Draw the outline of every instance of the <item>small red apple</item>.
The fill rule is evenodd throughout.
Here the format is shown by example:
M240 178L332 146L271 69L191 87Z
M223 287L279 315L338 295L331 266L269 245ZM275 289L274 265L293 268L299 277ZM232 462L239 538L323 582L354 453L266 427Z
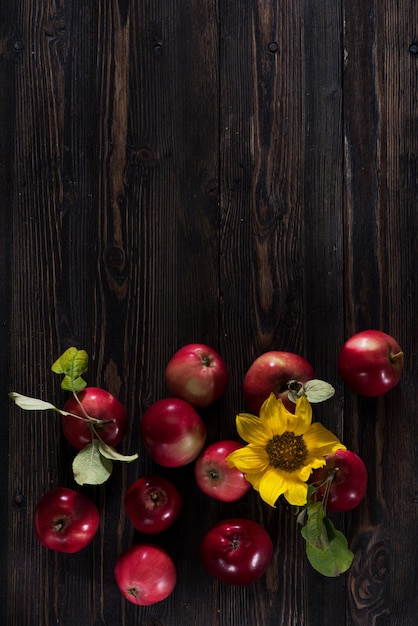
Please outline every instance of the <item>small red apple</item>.
M403 369L404 355L397 341L389 335L379 330L365 330L354 335L347 340L339 352L337 365L339 373L346 384L354 391L360 395L374 397L382 395L390 390L399 382Z
M313 471L309 479L309 483L317 487L312 497L313 501L323 501L327 511L332 512L346 512L356 507L363 499L366 491L367 483L367 471L363 460L356 454L349 450L340 449L326 457L326 465Z
M124 500L125 509L131 522L136 529L141 532L151 534L156 534L162 532L172 525L177 519L180 513L182 505L182 499L177 489L170 481L163 477L159 476L145 476L136 480L127 491Z
M213 576L225 584L234 585L246 585L251 584L260 578L265 572L270 563L273 552L273 542L265 529L254 521L242 518L232 518L234 519L223 520L214 525L204 537L200 547L200 558L207 571Z
M114 447L121 441L127 431L128 420L125 408L117 398L104 389L96 387L87 387L77 393L78 401L73 395L68 399L63 408L64 411L71 414L62 417L62 424L63 432L68 441L76 448L81 449L91 442L95 431L107 445ZM93 419L88 419L86 415Z
M234 451L243 447L243 444L230 440L223 440L211 444L201 453L195 463L194 469L195 479L200 489L207 495L224 502L232 502L237 500L244 496L252 486L246 479L244 474L234 467L230 468L226 461L226 457Z
M160 602L168 597L175 588L177 576L174 562L167 552L158 546L150 544L138 544L132 546L119 556L114 567L114 574L117 585L120 591L125 598L134 604L142 606L148 606Z
M187 402L179 398L167 398L156 401L144 412L140 424L140 437L152 459L157 463L166 467L177 467L185 465L195 460L203 448L206 438L206 427L196 410Z
M179 349L169 361L165 370L165 378L169 391L173 396L182 398L194 406L200 408L209 406L223 394L228 384L229 377L225 362L217 352L205 344L191 343Z
M245 401L252 413L258 415L261 407L265 400L274 392L277 398L281 397L288 411L294 412L295 405L287 398L290 381L304 383L314 378L314 371L310 363L300 356L294 353L279 351L271 351L263 354L254 361L245 375L243 383L243 393Z
M44 494L37 502L34 512L34 526L36 534L41 543L49 549L65 553L74 553L81 550L91 543L99 527L100 518L98 510L95 504L83 494L74 490L62 487L57 487Z

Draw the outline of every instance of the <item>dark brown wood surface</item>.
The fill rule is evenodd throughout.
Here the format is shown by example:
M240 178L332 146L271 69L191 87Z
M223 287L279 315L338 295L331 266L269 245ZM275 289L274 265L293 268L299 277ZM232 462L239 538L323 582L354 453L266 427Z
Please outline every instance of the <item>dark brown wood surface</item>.
M418 616L418 423L417 419L418 359L417 188L418 4L413 0L246 0L238 3L219 0L50 0L0 0L0 174L1 196L0 252L1 520L0 614L7 626L158 626L390 626L414 626ZM333 580L319 576L307 563L302 539L290 506L267 507L254 491L237 504L220 504L198 492L190 466L170 471L155 467L139 443L140 416L151 403L167 395L163 367L178 347L194 341L210 344L224 356L230 371L230 386L221 400L203 412L209 439L236 438L235 414L246 409L242 394L242 378L255 357L271 349L295 351L313 363L318 375L336 386L335 397L314 410L317 417L365 460L369 475L367 497L354 512L336 518L356 556L349 573ZM130 428L122 449L140 452L140 462L116 468L106 486L82 489L97 503L103 521L92 546L73 556L46 551L33 535L32 516L37 499L52 486L74 486L70 466L74 451L63 437L59 420L54 414L27 414L13 406L7 395L11 389L60 404L66 399L49 367L62 351L75 344L90 354L89 381L116 393L129 410ZM154 540L171 552L178 570L178 586L166 601L143 610L123 600L113 579L113 563L120 552L138 539L123 511L123 494L136 478L153 470L169 476L184 496L184 509L176 526ZM251 587L226 587L205 573L197 557L200 539L216 520L236 515L250 517L263 524L274 540L274 556L267 574ZM343 384L336 371L337 352L348 335L374 327L396 336L406 354L402 383L377 400L358 397Z

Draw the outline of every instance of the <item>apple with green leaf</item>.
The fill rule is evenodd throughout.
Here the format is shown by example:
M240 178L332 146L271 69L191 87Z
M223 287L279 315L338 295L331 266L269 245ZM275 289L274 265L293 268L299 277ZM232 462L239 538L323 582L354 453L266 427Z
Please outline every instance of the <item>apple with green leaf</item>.
M63 406L62 426L64 435L73 446L81 450L95 438L99 438L109 446L116 447L122 440L126 432L128 424L126 409L118 399L106 390L98 387L88 387L71 396Z
M126 411L120 401L107 391L97 387L88 387L83 375L87 370L88 356L85 351L73 347L66 350L51 368L54 373L65 375L60 385L62 389L72 394L61 410L51 403L14 392L8 394L20 408L29 411L40 411L51 410L61 415L64 435L79 451L73 462L73 474L77 484L101 484L108 479L112 471L113 461L130 462L138 458L137 454L123 455L114 448L122 439L126 431L128 423Z
M243 393L245 401L251 412L258 416L261 407L264 402L272 393L281 398L289 411L294 411L294 405L287 397L294 384L298 386L314 378L314 370L311 364L298 354L282 351L269 351L259 356L251 365L245 375L243 383Z

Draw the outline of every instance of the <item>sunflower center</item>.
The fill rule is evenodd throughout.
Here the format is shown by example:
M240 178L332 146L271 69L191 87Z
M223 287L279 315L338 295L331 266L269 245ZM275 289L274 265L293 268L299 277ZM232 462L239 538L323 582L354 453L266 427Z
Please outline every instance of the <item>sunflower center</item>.
M271 465L276 468L288 472L292 472L303 466L304 461L307 457L308 451L302 435L297 436L293 432L287 431L280 435L274 435L272 439L267 443L266 449Z

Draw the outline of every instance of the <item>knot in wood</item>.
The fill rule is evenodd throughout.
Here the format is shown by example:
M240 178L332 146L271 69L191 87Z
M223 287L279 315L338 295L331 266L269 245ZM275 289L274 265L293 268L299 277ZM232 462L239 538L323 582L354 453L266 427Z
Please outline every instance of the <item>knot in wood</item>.
M104 255L105 263L108 267L121 269L123 267L125 259L125 254L122 248L116 245L112 244L106 250Z

